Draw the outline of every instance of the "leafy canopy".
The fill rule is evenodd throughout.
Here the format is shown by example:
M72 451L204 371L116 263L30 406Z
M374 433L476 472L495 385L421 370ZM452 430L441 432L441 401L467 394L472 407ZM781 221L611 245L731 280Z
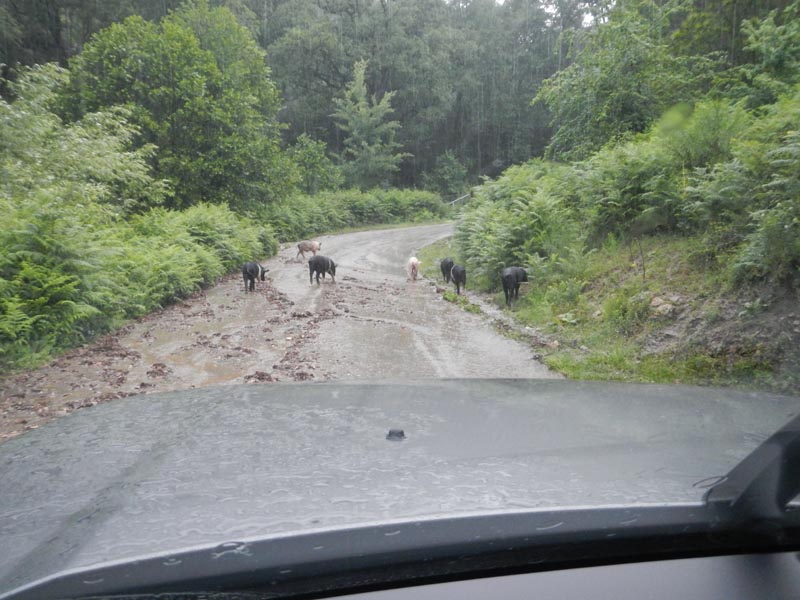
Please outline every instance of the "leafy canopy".
M88 112L117 105L129 107L132 122L140 129L140 144L152 144L156 149L151 161L156 175L169 179L175 191L169 206L182 207L203 201L226 202L233 207L248 208L286 193L294 184L293 172L279 146L279 127L275 119L278 103L278 92L270 77L263 52L227 8L210 8L206 0L189 2L157 23L132 16L97 33L71 64L71 83L64 99L71 118L79 118Z

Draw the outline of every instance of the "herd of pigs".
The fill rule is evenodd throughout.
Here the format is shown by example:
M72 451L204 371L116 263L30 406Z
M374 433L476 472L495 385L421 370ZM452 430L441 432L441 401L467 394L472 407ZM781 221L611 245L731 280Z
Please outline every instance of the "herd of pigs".
M305 252L312 252L312 257L308 260L309 270L309 279L312 284L316 275L316 284L320 285L320 275L324 280L328 273L335 284L336 264L332 259L317 253L321 247L321 241L303 241L297 244L298 252L295 259L301 256L305 260ZM512 299L518 298L521 283L528 282L527 272L521 267L514 266L504 268L501 273L501 281L505 297L506 305L510 305ZM461 289L466 287L466 270L464 266L455 264L451 258L440 259L440 267L443 278L448 283L452 282L456 287L456 292L460 295ZM245 287L245 291L255 291L255 283L257 279L264 281L267 270L260 264L256 262L248 262L243 265L242 270ZM415 282L419 273L420 261L413 255L406 263L406 270L410 279Z

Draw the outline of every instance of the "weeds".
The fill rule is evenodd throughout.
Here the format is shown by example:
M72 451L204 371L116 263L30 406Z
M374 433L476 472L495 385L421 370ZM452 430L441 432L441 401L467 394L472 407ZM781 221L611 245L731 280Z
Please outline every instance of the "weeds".
M443 293L443 299L460 307L464 310L471 313L478 314L482 312L479 306L473 303L471 303L465 295L459 295L454 292L446 289Z

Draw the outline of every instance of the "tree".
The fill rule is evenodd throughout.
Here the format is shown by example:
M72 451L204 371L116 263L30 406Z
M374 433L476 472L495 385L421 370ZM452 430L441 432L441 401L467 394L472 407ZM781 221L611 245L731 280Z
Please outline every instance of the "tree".
M557 19L537 0L473 0L455 3L444 0L394 0L390 2L295 0L272 0L268 3L252 1L250 5L263 24L262 35L269 62L286 100L281 116L289 125L289 140L305 133L326 142L335 153L344 153L343 136L331 116L330 105L348 86L353 63L362 57L370 57L364 83L377 97L394 90L392 118L401 124L395 138L412 157L401 162L393 180L406 185L422 185L423 174L433 171L438 157L450 150L479 174L495 176L506 166L543 153L550 135L546 107L529 103L543 81L557 70L559 35L564 28L582 27L583 12L595 2L560 1Z
M307 194L314 194L320 191L336 189L341 185L342 176L340 170L326 155L326 146L324 142L315 140L303 133L289 150L292 159L300 172L300 187Z
M710 78L711 72L696 72L692 61L673 56L665 42L661 40L660 31L640 16L634 3L634 9L620 8L612 12L609 22L598 25L588 33L585 43L576 47L575 63L546 80L533 101L545 103L550 110L555 131L548 147L548 153L553 157L572 160L584 159L608 142L622 138L627 134L644 132L667 107L678 102L693 100L702 87L703 76Z
M753 63L740 67L745 79L749 84L747 88L748 103L752 106L774 102L780 95L790 93L792 88L800 79L800 1L796 0L781 12L773 11L762 19L752 19L744 22L742 28L747 40L745 48L754 54Z
M380 185L388 185L390 178L398 169L399 162L409 154L395 152L401 145L393 139L400 124L396 121L387 121L386 118L392 113L391 102L394 92L386 92L379 101L375 96L368 97L365 76L368 61L360 60L355 63L353 70L353 79L346 89L343 98L333 99L337 109L332 115L338 120L337 125L346 135L343 156L343 170L347 183L365 189Z
M454 196L463 192L467 187L468 183L466 167L459 161L457 157L452 151L448 150L437 158L436 165L432 171L423 175L423 181L427 189L437 192L445 196Z
M294 184L291 166L279 147L279 127L275 118L278 106L278 94L264 61L264 55L250 35L225 8L211 9L205 0L188 3L156 24L135 15L98 33L71 64L71 83L65 95L65 103L72 118L109 106L122 105L130 107L132 120L141 130L141 143L158 147L152 162L156 176L170 179L175 191L172 206L181 207L204 201L229 203L232 207L249 208L287 193Z

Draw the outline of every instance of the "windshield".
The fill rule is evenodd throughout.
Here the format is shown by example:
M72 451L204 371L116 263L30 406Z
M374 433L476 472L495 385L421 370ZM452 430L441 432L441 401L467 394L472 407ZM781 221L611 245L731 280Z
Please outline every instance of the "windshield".
M0 368L0 479L16 482L0 493L0 531L12 536L20 551L0 566L0 581L50 539L75 550L73 568L202 545L399 521L601 508L708 505L710 490L800 411L800 52L800 2L541 2L527 0L133 0L126 2L0 0ZM88 526L69 529L87 515L101 515ZM44 561L31 567L31 577L45 577Z

